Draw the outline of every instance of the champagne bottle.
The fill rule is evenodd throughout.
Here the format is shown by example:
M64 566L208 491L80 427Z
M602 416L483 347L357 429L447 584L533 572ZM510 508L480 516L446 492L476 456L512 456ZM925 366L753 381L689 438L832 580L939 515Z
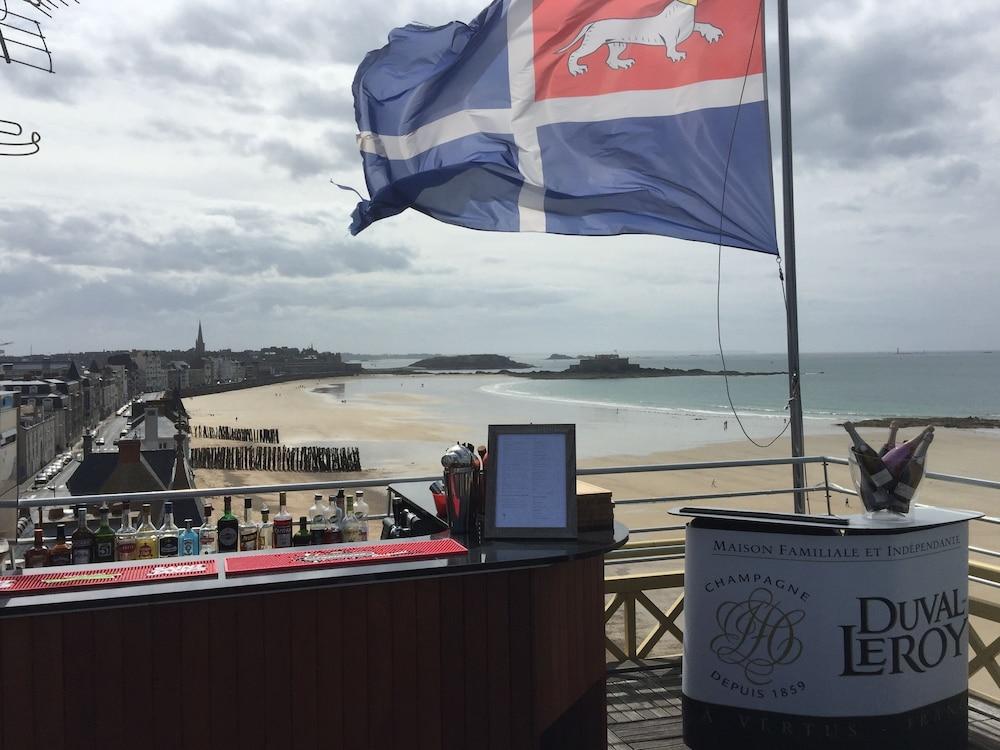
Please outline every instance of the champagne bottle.
M121 526L115 536L115 558L119 561L135 560L137 556L137 529L132 526L129 501L124 501L122 508L122 519Z
M55 543L49 552L49 560L48 564L51 566L62 566L72 564L72 553L70 547L66 541L64 524L58 524L56 528L57 537Z
M77 528L72 537L72 564L76 565L93 563L96 543L94 532L88 526L86 517L87 513L86 506L79 506L77 510Z
M308 519L306 516L301 516L299 520L299 530L294 534L292 542L294 547L307 546L312 543L310 531L307 527Z
M869 444L859 435L851 422L845 422L844 427L853 441L853 450L860 468L866 473L876 487L880 488L891 484L895 479L892 474L885 466L881 458Z
M116 537L115 532L111 527L109 522L110 510L107 504L102 504L100 511L100 524L96 534L96 541L94 561L100 563L115 561L115 541Z
M896 439L899 427L898 421L892 421L890 424L890 431L886 442L879 451L879 455L884 457L887 452L896 446Z
M922 440L914 449L913 454L903 471L900 479L892 491L895 495L908 503L912 499L919 484L926 470L926 457L927 451L934 437L933 429L922 433Z
M237 551L239 543L239 521L232 512L232 498L228 495L224 497L224 513L218 522L218 552L230 552Z
M291 516L286 507L287 501L286 493L283 492L279 494L279 513L274 517L273 528L274 548L286 548L292 546L293 525Z
M922 431L913 439L891 449L883 457L883 462L888 470L898 479L901 475L906 466L913 456L917 448L928 434L932 433L934 428L931 425Z
M40 525L35 525L34 530L34 546L25 551L24 556L24 562L25 568L43 567L49 564L49 550L45 545L43 539L43 527Z

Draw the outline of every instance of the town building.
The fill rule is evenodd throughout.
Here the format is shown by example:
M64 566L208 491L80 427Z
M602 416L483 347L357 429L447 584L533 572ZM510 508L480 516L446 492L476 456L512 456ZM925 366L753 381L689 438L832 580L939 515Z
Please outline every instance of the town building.
M0 390L0 500L16 499L18 480L17 470L18 400L18 395L12 391ZM0 509L0 537L11 537L16 523L16 509Z
M135 362L139 371L139 382L141 390L145 392L166 390L168 386L167 372L164 367L159 353L146 350L137 350L132 352L132 358Z

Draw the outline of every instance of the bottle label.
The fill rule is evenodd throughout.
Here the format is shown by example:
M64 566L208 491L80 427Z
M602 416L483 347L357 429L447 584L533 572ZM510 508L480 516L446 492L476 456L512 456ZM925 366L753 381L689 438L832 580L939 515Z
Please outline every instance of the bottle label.
M50 565L55 566L70 565L72 562L72 556L69 550L63 551L53 551L50 555Z
M166 536L160 539L160 557L166 557L177 556L179 546L177 537Z
M126 542L121 542L117 544L116 553L117 560L122 561L132 560L136 558L137 548L136 542L131 541Z
M191 555L195 554L194 544L194 540L189 537L185 537L183 542L181 542L181 555Z
M96 546L96 561L101 562L109 562L114 560L114 544L110 541L99 541Z
M238 537L238 533L236 529L230 526L219 529L219 547L221 551L234 551L237 547Z
M153 551L153 547L148 541L140 542L137 547L137 555L138 559L150 559L154 557Z
M85 544L81 545L80 542L76 542L73 547L72 552L72 564L78 565L81 564L88 564L93 561L92 557L93 549L89 544Z
M25 553L25 567L27 568L44 567L48 561L48 554L44 551L35 552L31 550Z
M292 543L292 525L291 521L276 520L274 523L274 547L281 548L290 547Z
M241 532L240 537L240 551L255 550L257 546L257 531L256 528Z

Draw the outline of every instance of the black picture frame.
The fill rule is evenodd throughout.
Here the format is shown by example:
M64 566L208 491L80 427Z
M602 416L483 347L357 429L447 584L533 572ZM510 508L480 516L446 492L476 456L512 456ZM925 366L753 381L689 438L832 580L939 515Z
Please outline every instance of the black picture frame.
M572 539L577 537L576 462L575 424L523 424L519 425L488 425L488 463L487 468L485 538L551 539ZM554 493L547 502L543 496L525 497L519 479L537 477L539 486L548 488ZM512 516L531 520L531 506L539 502L558 503L558 507L548 504L536 522L520 523L512 522ZM543 461L543 465L515 465L532 456ZM546 454L556 458L546 466L544 460Z

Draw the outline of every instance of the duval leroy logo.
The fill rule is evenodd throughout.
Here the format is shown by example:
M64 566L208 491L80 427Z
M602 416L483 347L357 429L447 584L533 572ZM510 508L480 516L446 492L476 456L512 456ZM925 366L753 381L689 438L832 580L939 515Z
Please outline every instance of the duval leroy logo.
M753 590L746 600L722 602L716 610L716 620L721 632L712 639L709 647L722 663L739 666L746 681L755 686L763 686L771 684L776 667L793 664L801 656L803 648L802 641L796 637L795 628L806 617L803 609L784 608L769 588L759 587Z

